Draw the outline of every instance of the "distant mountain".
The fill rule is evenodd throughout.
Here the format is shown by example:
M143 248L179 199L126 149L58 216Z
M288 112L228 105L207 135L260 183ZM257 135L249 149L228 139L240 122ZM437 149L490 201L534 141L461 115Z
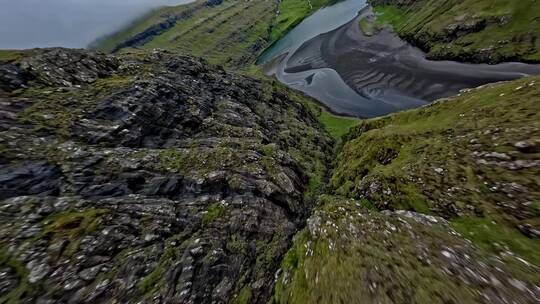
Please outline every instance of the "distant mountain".
M117 33L99 40L92 44L93 49L111 52L127 51L135 49L142 50L157 48L200 56L204 57L212 63L217 63L236 67L249 65L254 63L261 52L269 45L277 40L309 14L314 12L319 8L336 0L319 0L310 2L305 0L290 0L278 1L256 0L245 1L239 0L214 0L210 1L199 0L191 4L165 8L153 12L138 20L128 27Z

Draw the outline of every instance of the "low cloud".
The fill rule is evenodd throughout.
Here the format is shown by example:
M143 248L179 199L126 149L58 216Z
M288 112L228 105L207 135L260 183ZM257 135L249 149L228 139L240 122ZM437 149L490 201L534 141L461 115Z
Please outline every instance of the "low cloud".
M77 48L83 48L96 39L119 29L143 14L157 7L165 5L173 5L191 2L191 0L44 0L0 0L0 49L20 49L38 47L52 47L59 46Z

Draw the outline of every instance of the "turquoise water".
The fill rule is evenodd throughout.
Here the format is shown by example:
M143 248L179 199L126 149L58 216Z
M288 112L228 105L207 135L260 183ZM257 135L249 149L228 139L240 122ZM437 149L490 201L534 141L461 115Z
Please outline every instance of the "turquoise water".
M337 28L345 24L354 18L361 9L367 5L365 0L347 0L319 10L305 19L278 41L268 49L259 57L258 64L262 64L275 57L287 52L293 51L305 42L320 34L328 32Z

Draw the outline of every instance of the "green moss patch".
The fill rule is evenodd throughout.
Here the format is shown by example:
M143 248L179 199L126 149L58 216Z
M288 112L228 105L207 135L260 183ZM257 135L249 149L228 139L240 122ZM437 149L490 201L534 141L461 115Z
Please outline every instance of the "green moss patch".
M525 236L515 229L507 227L489 219L483 218L477 218L463 217L454 219L451 223L453 228L465 237L469 239L475 244L490 252L499 253L509 250L523 257L536 265L540 265L540 242Z
M21 51L15 50L0 50L0 62L15 63L19 61L23 56L23 54Z
M32 284L29 283L27 279L29 272L23 263L21 262L15 257L8 254L8 248L4 247L0 247L0 266L6 266L12 269L17 273L19 281L17 287L6 294L0 295L0 303L22 303L24 298L29 294L32 293Z
M247 285L243 287L235 300L235 303L240 304L245 304L250 303L252 296L251 286Z
M42 132L42 131L55 133L62 139L67 139L71 137L71 128L75 120L79 118L85 110L91 109L104 97L108 95L113 91L126 86L131 82L131 78L123 76L113 76L100 79L89 85L85 95L77 88L62 92L55 91L57 88L31 88L21 92L21 97L30 99L36 101L18 115L19 121L26 124L33 125L35 132Z
M67 239L69 243L64 250L64 254L69 256L77 251L80 241L83 236L90 234L96 230L101 225L101 217L108 212L107 209L91 209L93 208L82 211L70 211L54 214L48 217L45 221L44 233L50 235L54 238L59 239L57 238Z
M206 211L203 216L202 221L203 226L207 225L211 222L223 215L225 211L225 207L224 205L218 202L214 203L207 208Z
M359 123L360 119L350 117L334 115L322 109L318 117L319 121L325 126L328 131L334 138L339 139L348 132L350 128Z

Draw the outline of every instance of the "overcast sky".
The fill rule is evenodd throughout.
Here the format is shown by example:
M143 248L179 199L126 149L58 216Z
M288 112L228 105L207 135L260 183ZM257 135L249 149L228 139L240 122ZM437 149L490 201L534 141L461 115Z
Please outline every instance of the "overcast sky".
M119 28L153 8L163 5L171 5L190 2L192 0L0 0L0 49L15 49L60 46L76 48L86 47L92 41Z

